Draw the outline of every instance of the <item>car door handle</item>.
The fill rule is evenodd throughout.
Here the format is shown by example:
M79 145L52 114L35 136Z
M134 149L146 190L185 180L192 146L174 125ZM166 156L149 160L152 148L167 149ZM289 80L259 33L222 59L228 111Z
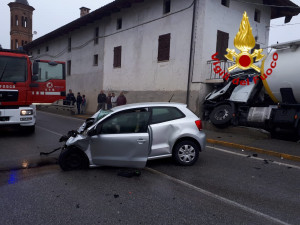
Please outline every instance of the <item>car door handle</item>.
M147 141L143 139L139 139L137 140L138 144L143 144Z

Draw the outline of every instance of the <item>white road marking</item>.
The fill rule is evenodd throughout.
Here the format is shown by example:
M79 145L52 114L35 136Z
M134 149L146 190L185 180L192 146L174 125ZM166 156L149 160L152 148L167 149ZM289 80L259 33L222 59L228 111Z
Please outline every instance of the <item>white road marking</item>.
M147 167L146 170L153 173L161 176L170 180L174 182L185 186L203 194L207 196L218 200L224 203L241 209L249 213L253 214L257 216L262 217L270 221L280 224L289 225L289 224L285 222L273 217L255 210L246 206L236 202L220 196L211 192L205 190L188 183L184 181L180 180L168 175L153 169Z
M45 130L51 133L61 137L62 136L64 135L59 133L58 133L54 131L52 131L46 128L39 126L36 125L36 127L37 127L41 129Z
M224 149L211 146L205 146L208 148L215 149L213 150L219 151L230 154L244 157L248 156L249 155L235 152L228 150L226 150ZM291 167L296 169L300 169L300 166L298 166L290 164L274 161L272 161L268 160L268 163L272 163L277 165ZM262 161L267 160L259 157L258 157L248 157L255 160L256 160Z

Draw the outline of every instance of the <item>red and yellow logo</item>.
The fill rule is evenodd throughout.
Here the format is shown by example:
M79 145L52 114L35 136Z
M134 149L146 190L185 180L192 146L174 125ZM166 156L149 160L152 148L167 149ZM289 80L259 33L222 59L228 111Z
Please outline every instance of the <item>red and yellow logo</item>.
M224 56L229 60L235 62L236 64L228 68L230 72L235 69L238 68L245 70L251 68L252 68L258 72L261 72L261 69L257 66L252 63L254 63L253 61L255 57L255 62L257 62L261 60L264 56L262 53L263 49L255 49L253 53L251 54L248 52L255 47L255 39L252 33L252 29L250 25L248 17L246 12L244 12L242 21L241 22L239 30L237 34L234 39L234 46L241 51L238 55L233 48L231 49L227 48L226 50L228 54Z

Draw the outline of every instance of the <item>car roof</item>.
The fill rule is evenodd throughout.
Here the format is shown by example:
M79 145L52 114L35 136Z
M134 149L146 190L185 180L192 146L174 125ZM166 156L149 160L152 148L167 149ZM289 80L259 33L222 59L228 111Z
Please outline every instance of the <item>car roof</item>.
M111 109L111 110L115 112L118 111L122 110L135 108L142 107L159 107L164 106L182 107L186 107L186 104L181 103L169 102L140 102L142 103L125 104L127 105L118 106Z

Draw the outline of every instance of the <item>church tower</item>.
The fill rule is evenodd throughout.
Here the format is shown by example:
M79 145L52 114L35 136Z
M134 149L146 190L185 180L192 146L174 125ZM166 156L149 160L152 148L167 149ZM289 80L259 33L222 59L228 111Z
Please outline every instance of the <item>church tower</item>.
M11 29L10 33L11 39L11 49L14 50L32 41L32 17L34 9L33 7L29 5L27 0L15 0L15 2L12 2L8 4L10 8L11 16Z

